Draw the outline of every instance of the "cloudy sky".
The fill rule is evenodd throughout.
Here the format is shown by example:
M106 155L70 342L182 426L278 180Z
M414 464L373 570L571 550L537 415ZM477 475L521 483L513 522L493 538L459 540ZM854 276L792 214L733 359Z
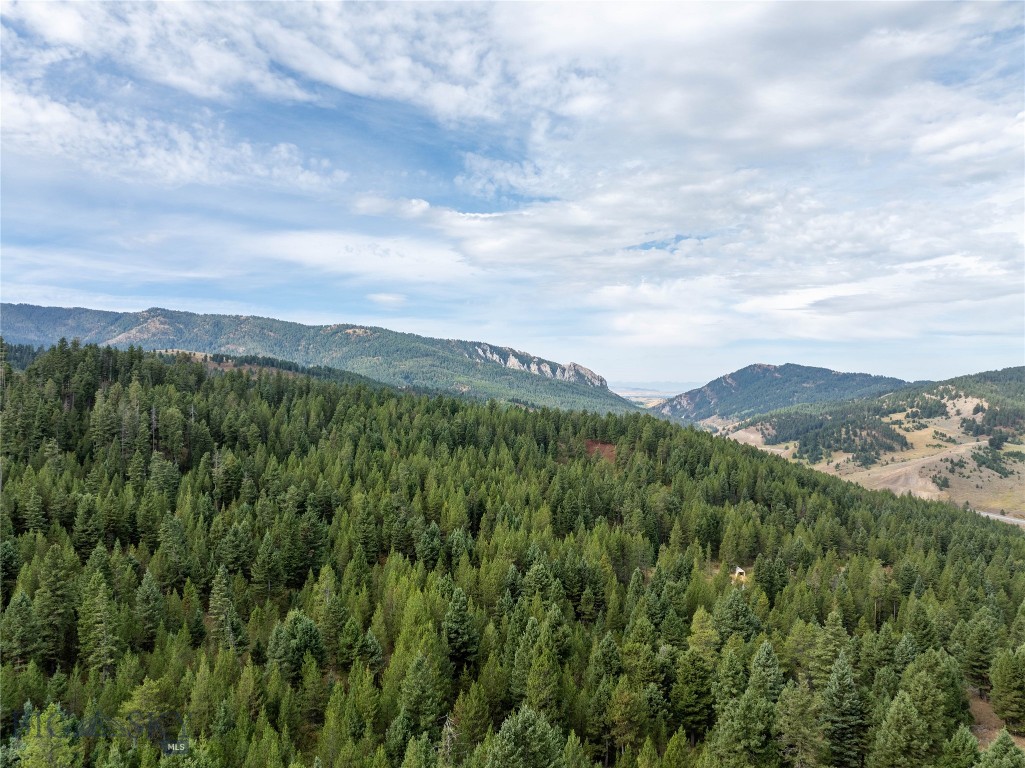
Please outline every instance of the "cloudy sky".
M256 314L313 323L360 322L429 335L485 340L592 367L614 382L702 381L754 362L793 362L915 378L936 378L1023 363L1025 327L1024 3L812 3L544 4L3 3L2 12L2 300L130 311L159 306L206 312Z

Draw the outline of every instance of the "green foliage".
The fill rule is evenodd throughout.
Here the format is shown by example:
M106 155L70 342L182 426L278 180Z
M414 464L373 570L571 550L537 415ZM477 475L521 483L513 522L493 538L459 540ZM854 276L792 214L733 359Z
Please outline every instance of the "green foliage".
M798 404L838 401L881 394L908 385L898 379L859 373L839 373L827 369L790 364L778 366L757 364L739 370L708 383L704 387L685 393L657 406L651 410L687 421L698 421L714 416L726 418L743 418L766 413Z
M556 768L562 759L563 742L558 732L541 714L528 707L523 707L504 721L488 751L485 768Z
M991 698L995 712L1004 719L1009 730L1015 733L1025 733L1025 643L1015 651L1004 649L998 652L990 672L992 687Z
M996 740L992 742L977 764L977 768L1025 768L1025 752L1018 748L1006 731L1002 731Z
M806 680L802 679L798 684L791 680L782 691L776 706L775 725L780 753L785 763L794 768L815 768L821 765L821 757L825 750L825 742L821 724L820 702L809 687Z
M853 671L845 651L837 660L823 694L823 706L822 711L825 735L830 764L839 768L856 768L860 766L864 750L864 742L867 729L867 716L865 704L853 676Z
M116 337L132 337L148 349L177 349L210 354L212 364L234 368L257 366L305 374L350 385L367 384L369 380L408 390L444 392L479 399L494 399L536 407L586 409L601 413L638 411L635 406L608 390L603 381L599 387L573 368L509 349L476 342L429 338L380 328L348 325L312 326L266 318L198 314L162 309L130 314L83 309L46 308L4 303L5 331L12 341L52 344L65 337L96 343L117 343ZM244 339L245 355L235 359L223 354L239 350L239 339ZM550 376L536 374L529 371L550 371Z
M927 724L906 692L900 691L890 706L882 723L877 731L866 762L866 768L914 768L925 764L930 743Z
M0 706L7 713L59 703L69 722L128 723L132 711L186 717L192 753L167 764L226 766L320 766L478 768L502 765L629 766L894 764L921 751L923 764L968 768L975 748L966 723L965 685L992 686L993 703L1015 728L1019 647L1025 639L1025 535L943 504L866 491L742 446L640 415L604 417L434 398L266 369L211 371L203 361L63 344L6 376L0 406L2 420ZM85 765L159 766L156 738L71 737L71 759ZM6 755L35 747L7 728L0 743ZM722 558L743 558L749 579L735 584ZM588 440L615 446L614 457L589 456Z
M959 377L942 382L884 388L880 391L898 390L882 397L873 397L870 392L834 397L835 401L784 408L768 404L755 412L765 415L745 421L745 426L758 425L768 444L798 443L796 456L816 464L833 451L851 452L859 465L868 466L878 460L880 453L907 449L909 441L884 417L906 412L914 424L924 418L947 417L950 411L944 400L957 394L985 398L991 406L977 411L981 416L964 417L961 422L962 432L975 437L989 435L993 440L989 450L972 454L978 464L1006 477L1010 471L998 450L1010 435L1025 433L1025 369L1018 367ZM945 478L938 477L937 486L946 487Z
M82 765L82 747L74 743L74 726L72 721L57 704L51 704L40 713L27 712L25 732L21 739L20 747L17 752L19 768L77 768Z

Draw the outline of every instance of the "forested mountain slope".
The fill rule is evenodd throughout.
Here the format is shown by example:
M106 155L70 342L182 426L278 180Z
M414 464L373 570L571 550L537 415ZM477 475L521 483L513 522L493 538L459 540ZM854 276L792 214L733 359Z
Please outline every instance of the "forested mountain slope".
M394 386L428 389L482 399L492 398L535 406L585 409L600 412L629 412L637 407L608 390L605 378L574 362L564 365L512 349L478 342L431 338L374 327L340 324L325 326L311 326L267 318L232 315L205 315L155 308L140 312L121 313L78 308L44 307L6 303L2 305L3 334L7 342L48 346L63 338L124 348L132 344L147 349L185 349L199 352L267 356L307 365L320 365L358 373Z
M942 498L991 512L1012 512L1025 516L1025 367L1015 367L907 387L881 397L800 406L762 415L726 428L726 432L736 439L759 445L870 487L908 491L930 498Z
M966 691L982 689L1011 729L1025 729L1025 532L948 506L864 489L733 442L638 414L619 416L516 408L338 384L279 372L214 371L185 355L172 362L140 352L62 345L32 362L24 373L4 370L2 418L0 705L8 719L3 734L4 765L183 766L262 768L497 768L869 766L1021 766L1025 757L1005 733L979 756ZM161 741L188 748L187 756L158 757Z
M843 400L870 395L876 395L906 386L907 382L898 379L867 374L838 372L827 369L791 364L777 365L755 364L726 375L701 387L678 395L650 408L652 413L689 422L695 422L715 417L726 419L740 419L802 403L815 403Z

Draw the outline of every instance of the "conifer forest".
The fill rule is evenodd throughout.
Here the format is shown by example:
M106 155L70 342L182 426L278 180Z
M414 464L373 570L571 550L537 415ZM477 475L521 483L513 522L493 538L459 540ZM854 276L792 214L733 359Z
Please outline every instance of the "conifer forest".
M220 372L199 359L62 342L40 355L8 355L2 373L2 485L0 524L2 766L28 768L688 768L1023 768L1025 757L1014 741L1025 733L1025 531L950 505L867 490L730 441L638 413L600 415L470 401L316 377L270 364ZM982 744L973 732L973 702L991 709L1007 728Z

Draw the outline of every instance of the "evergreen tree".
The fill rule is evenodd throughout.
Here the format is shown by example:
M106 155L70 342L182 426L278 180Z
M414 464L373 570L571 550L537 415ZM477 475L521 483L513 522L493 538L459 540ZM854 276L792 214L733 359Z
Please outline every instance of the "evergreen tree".
M712 682L713 674L704 657L697 651L691 649L680 655L676 670L676 680L672 690L671 697L674 709L681 727L688 737L692 746L702 737L712 722L713 708Z
M483 740L491 726L491 718L490 707L484 687L478 682L473 682L468 690L460 693L453 708L453 716L457 729L458 736L454 751L454 757L457 764L470 754L476 746Z
M79 634L81 645L81 653L90 669L96 670L104 680L113 673L122 647L112 594L101 573L95 572L90 579L84 591L83 602L79 617Z
M1025 752L1018 748L1006 730L1003 730L999 735L990 745L976 765L976 768L1025 768Z
M484 768L558 768L563 748L563 741L557 730L547 721L545 717L528 706L524 706L505 720L486 753Z
M36 591L33 600L33 610L38 622L40 656L51 668L62 661L73 661L68 658L75 631L74 575L80 564L73 550L66 541L63 545L55 544L48 549L44 558L39 587ZM88 595L82 595L82 600L88 599Z
M475 659L479 644L479 635L470 615L468 601L464 591L459 586L453 590L452 596L445 614L442 626L451 660L458 670L469 664Z
M799 683L789 682L781 692L776 706L775 719L775 727L781 756L786 764L795 768L817 768L822 765L821 760L825 745L821 722L821 714L818 700L807 684L807 680L802 678Z
M211 624L210 636L216 645L237 651L246 645L245 629L236 611L229 592L227 567L221 565L213 581L209 602L209 612ZM295 661L290 654L287 661L290 665ZM304 653L314 650L317 648L304 648Z
M713 626L720 638L727 640L734 634L739 634L746 641L750 640L761 630L761 623L744 598L742 592L738 589L733 589L723 594L716 602L712 615Z
M445 686L437 663L432 656L421 653L410 664L406 675L401 685L400 706L409 719L412 734L418 736L426 732L433 742L440 732L442 718L444 714Z
M670 738L662 758L662 768L693 768L696 764L695 754L688 742L688 737L682 728Z
M915 768L925 764L929 748L928 727L906 692L900 691L890 706L868 753L866 768Z
M810 669L813 683L817 690L825 689L837 659L847 645L849 639L839 611L833 610L828 616L825 626L818 636L812 656Z
M39 639L37 624L32 602L24 592L19 590L9 604L3 615L1 636L5 660L13 663L17 669L26 665L36 653Z
M147 650L152 649L159 628L165 617L164 599L157 582L151 571L147 569L135 594L135 614L139 623L139 638L142 648Z
M747 675L740 657L733 647L728 646L725 650L719 663L713 687L713 693L716 713L721 715L731 703L740 698L747 686Z
M61 709L58 704L52 703L38 715L29 717L26 730L21 739L20 748L17 753L19 768L77 768L82 765L82 745L76 742L72 720Z
M560 716L561 673L554 651L543 642L539 642L540 651L532 663L526 684L526 703L536 711L544 715L551 722L559 722Z
M410 739L404 758L400 768L435 768L438 764L437 758L432 744L426 734L424 734L418 738Z
M949 739L944 743L942 755L937 768L972 768L979 759L979 752L977 740L967 725L961 725Z
M771 643L764 641L752 660L748 685L748 689L754 691L761 697L773 703L777 702L784 683L778 660Z
M690 633L688 637L688 647L703 658L708 666L714 668L718 660L717 651L721 643L721 639L713 624L712 616L705 610L704 606L699 606L693 615Z
M864 742L867 724L865 703L855 683L852 669L845 652L840 653L824 691L822 713L829 764L838 768L859 768L864 752Z
M1006 721L1008 730L1015 732L1025 731L1025 645L1021 645L1015 653L1005 649L997 653L989 675L992 685L991 699L995 712Z

